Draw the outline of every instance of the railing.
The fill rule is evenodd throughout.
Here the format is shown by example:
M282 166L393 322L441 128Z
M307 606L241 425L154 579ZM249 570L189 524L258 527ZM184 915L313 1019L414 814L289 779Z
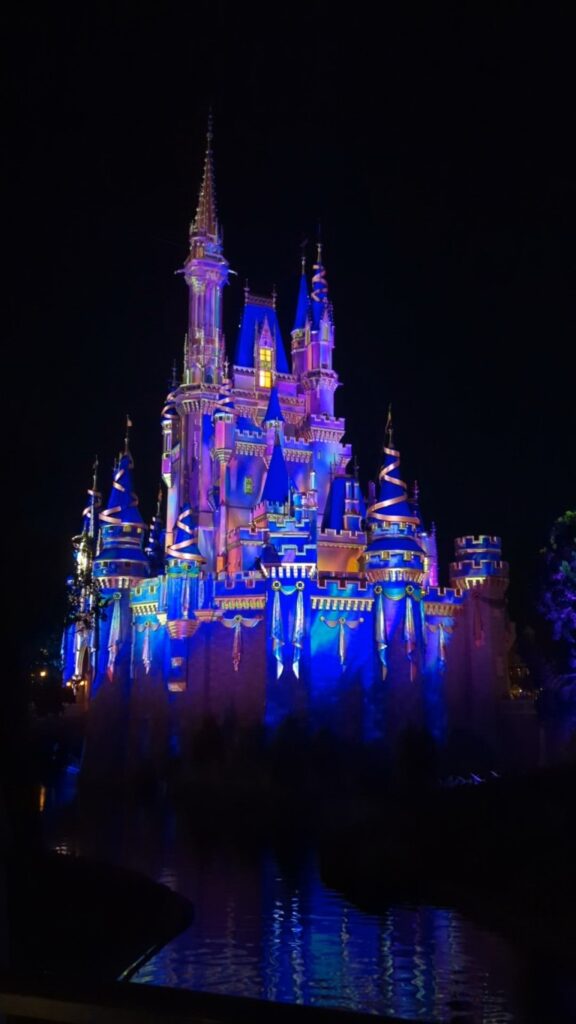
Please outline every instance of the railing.
M65 1024L329 1024L367 1024L376 1020L392 1023L396 1018L376 1016L347 1010L264 1001L248 998L121 982L99 985L41 979L35 980L0 975L0 1013L8 1017ZM411 1023L403 1019L403 1024Z

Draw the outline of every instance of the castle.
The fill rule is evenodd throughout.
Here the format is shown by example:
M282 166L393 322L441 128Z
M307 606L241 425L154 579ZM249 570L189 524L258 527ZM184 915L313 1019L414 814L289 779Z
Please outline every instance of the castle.
M505 605L508 571L497 536L463 536L456 540L449 587L440 587L435 532L423 526L416 493L407 494L389 414L382 468L366 499L361 490L350 445L342 443L346 423L334 415L334 395L339 382L333 364L335 325L320 245L310 281L303 262L289 353L276 314L275 299L247 291L232 364L228 361L222 327L223 290L229 274L216 209L210 130L197 209L190 231L190 249L182 271L190 296L182 382L173 384L162 411L162 477L167 493L165 524L161 516L162 499L149 529L139 512L128 432L106 507L102 507L95 478L81 533L75 540L75 572L69 582L72 611L64 639L64 679L86 693L105 718L121 705L126 727L146 749L152 721L179 722L179 728L192 730L207 718L247 725L260 722L273 729L291 715L315 728L367 741L393 739L408 725L426 727L440 742L451 727L465 724L488 730L508 689L507 656L512 636Z

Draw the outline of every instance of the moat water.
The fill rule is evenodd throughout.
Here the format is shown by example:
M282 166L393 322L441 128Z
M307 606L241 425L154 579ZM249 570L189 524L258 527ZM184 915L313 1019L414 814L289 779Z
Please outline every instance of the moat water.
M133 868L187 896L194 905L194 922L133 974L133 983L149 983L271 1000L345 1008L402 1019L469 1024L555 1024L568 1019L563 1012L571 982L563 973L530 963L509 942L447 907L396 905L379 915L364 913L322 883L315 847L305 842L273 847L260 843L238 846L229 841L206 841L193 821L143 808L131 814L83 812L74 800L71 787L67 797L44 792L44 833L48 847L66 853L76 853Z

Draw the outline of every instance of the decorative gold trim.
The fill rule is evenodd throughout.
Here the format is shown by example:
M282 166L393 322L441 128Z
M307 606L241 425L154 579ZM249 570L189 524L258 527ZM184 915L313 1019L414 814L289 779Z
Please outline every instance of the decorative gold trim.
M311 600L312 610L349 611L364 611L371 612L374 601L373 598L326 597L312 595Z
M196 619L188 619L186 620L173 620L168 622L168 632L171 638L183 639L191 637L196 633L202 623Z
M256 610L265 608L266 604L266 595L259 595L255 596L246 596L230 598L223 597L215 599L218 606L222 611L229 611L238 609L245 610Z

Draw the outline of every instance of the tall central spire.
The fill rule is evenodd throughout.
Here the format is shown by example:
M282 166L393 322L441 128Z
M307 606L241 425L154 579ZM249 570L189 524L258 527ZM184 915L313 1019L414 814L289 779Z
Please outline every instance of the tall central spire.
M197 238L205 238L217 244L220 240L217 219L214 177L212 145L213 133L212 115L210 113L208 122L207 139L203 175L196 214L190 229L191 240Z
M184 384L203 384L218 385L222 379L225 354L222 327L222 291L228 277L228 264L223 255L221 234L217 223L212 148L212 120L210 116L208 126L206 150L203 175L196 214L190 228L190 251L183 269L186 282L189 287L189 310L187 340L184 363Z

